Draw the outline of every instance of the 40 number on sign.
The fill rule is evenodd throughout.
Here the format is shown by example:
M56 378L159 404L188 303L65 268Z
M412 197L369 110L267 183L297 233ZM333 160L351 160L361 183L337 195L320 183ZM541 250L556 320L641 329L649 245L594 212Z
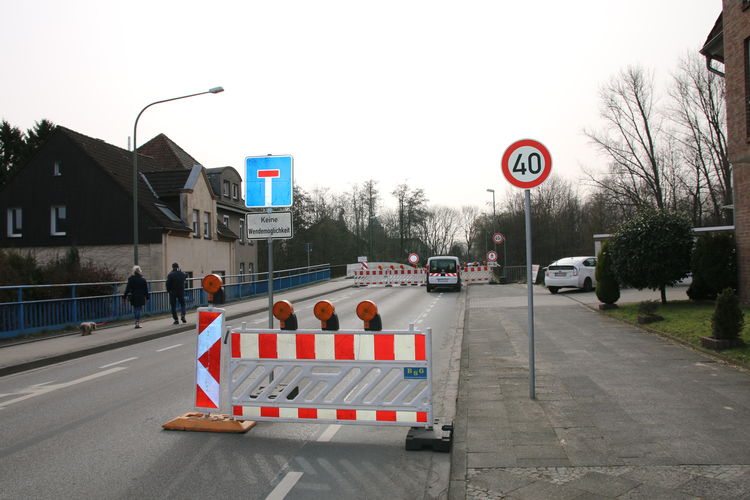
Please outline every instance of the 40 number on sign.
M542 183L550 173L552 161L549 153L545 146L537 141L530 139L525 139L513 143L505 152L502 159L502 170L507 180L517 187L524 188L532 188Z

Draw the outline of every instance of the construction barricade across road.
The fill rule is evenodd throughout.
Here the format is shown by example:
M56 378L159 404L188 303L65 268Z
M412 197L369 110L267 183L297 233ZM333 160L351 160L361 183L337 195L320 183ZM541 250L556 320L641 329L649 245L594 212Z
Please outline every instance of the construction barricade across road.
M248 329L243 322L240 328L224 327L225 310L212 307L198 309L194 409L202 413L188 413L163 425L164 429L228 432L245 432L258 421L405 426L410 428L406 440L406 450L415 450L430 446L437 451L450 451L452 436L452 423L442 425L433 417L432 392L431 330L417 331L411 324L408 331L381 331L381 320L374 302L362 301L357 307L357 314L364 322L364 330L339 330L334 305L327 300L315 304L314 313L321 322L321 330L296 330L297 321L292 304L281 300L273 306L273 314L280 323L280 329Z
M375 285L394 286L394 285L405 286L411 285L416 286L425 284L425 269L408 265L393 263L380 263L378 264L370 264L368 268L363 268L358 271L354 271L354 287Z
M430 351L430 331L391 331L385 332L300 330L292 331L238 328L229 330L230 350L228 388L232 414L236 418L273 421L394 425L427 427L432 425L432 395Z
M461 280L463 284L482 283L489 283L492 275L492 268L487 265L467 265L461 268Z

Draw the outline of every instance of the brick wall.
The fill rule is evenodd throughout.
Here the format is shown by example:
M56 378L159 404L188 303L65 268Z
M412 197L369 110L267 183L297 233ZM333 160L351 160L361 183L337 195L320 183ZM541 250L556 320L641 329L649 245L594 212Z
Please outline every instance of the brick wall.
M740 295L743 303L750 304L750 131L748 125L748 94L746 68L745 40L750 38L750 9L743 9L743 0L723 0L723 35L727 96L727 115L729 156L733 169L734 207L734 220L738 253Z

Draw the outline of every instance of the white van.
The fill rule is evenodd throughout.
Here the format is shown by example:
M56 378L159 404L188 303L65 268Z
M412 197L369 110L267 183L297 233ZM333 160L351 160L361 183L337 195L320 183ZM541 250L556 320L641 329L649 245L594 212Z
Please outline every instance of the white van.
M426 282L426 288L428 293L434 289L443 287L452 289L459 292L461 288L460 263L458 258L454 256L434 256L427 259Z

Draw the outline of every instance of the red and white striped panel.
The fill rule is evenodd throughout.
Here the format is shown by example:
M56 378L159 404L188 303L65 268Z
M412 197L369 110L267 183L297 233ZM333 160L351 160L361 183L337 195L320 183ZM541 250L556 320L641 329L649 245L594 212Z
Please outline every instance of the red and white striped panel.
M205 309L199 308L198 313L196 363L196 379L195 408L201 410L217 410L220 405L221 341L223 326L224 310L212 308Z
M348 332L326 334L316 333L271 333L232 333L232 358L255 359L272 359L299 360L303 359L326 360L357 360L361 361L384 360L405 361L426 360L425 335L420 333L407 333L403 334Z
M365 410L349 409L329 409L249 406L234 406L232 411L234 416L239 416L249 418L271 418L328 421L348 421L385 423L389 422L400 423L428 423L428 412L414 411Z

